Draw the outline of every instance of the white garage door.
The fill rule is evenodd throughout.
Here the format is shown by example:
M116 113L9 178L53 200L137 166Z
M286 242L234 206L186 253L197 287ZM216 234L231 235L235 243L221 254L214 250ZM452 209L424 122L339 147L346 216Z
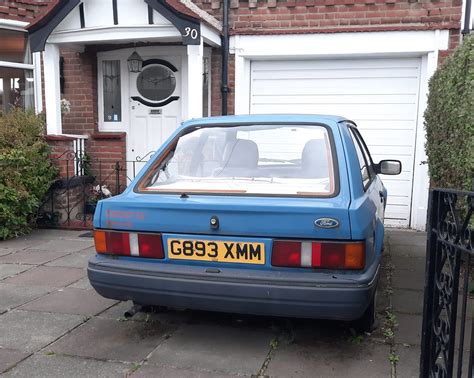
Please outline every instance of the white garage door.
M420 76L420 58L402 58L398 59L306 60L292 61L253 61L251 65L251 83L250 112L254 114L275 113L305 113L341 115L356 122L371 152L374 161L391 158L402 160L403 169L400 176L382 176L389 193L386 216L386 224L396 226L409 227L413 173Z

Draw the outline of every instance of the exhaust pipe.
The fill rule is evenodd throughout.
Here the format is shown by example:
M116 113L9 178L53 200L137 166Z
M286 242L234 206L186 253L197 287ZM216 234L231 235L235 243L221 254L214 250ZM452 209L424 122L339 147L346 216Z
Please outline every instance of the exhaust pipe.
M124 312L124 315L125 319L130 319L137 313L142 311L143 307L143 306L138 304L134 304L130 309Z

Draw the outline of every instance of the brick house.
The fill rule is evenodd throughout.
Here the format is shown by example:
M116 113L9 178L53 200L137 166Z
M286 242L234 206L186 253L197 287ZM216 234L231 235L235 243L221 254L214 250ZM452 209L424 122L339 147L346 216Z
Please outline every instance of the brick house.
M401 176L384 179L390 193L387 211L387 222L392 225L422 229L425 225L429 180L425 161L423 120L429 77L461 40L461 30L469 32L473 23L464 0L402 0L103 0L15 0L0 4L0 68L3 90L0 94L0 111L6 111L12 103L46 112L48 139L56 152L83 145L88 155L110 170L116 161L140 160L156 149L182 121L195 117L225 114L272 113L326 113L343 115L357 122L376 161L388 157L401 159L404 168ZM63 98L71 102L71 112L61 115L59 101ZM128 163L129 171L137 168Z

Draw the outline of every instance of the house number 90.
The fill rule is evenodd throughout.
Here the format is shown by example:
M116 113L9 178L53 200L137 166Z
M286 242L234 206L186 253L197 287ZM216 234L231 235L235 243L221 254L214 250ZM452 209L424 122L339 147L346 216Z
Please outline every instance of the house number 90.
M198 31L194 28L186 27L185 30L185 37L186 37L190 36L192 39L196 39L198 35Z

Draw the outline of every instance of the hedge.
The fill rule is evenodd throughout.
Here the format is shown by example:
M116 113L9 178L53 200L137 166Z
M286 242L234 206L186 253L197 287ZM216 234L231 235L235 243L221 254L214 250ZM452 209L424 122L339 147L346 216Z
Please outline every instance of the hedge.
M474 173L474 34L465 37L462 43L439 69L435 73L431 79L429 85L428 105L424 115L427 140L426 145L431 183L431 187L437 187L472 190Z
M49 158L49 148L43 137L45 123L42 116L38 116L31 112L26 112L20 109L13 109L12 111L0 117L0 240L17 236L28 232L35 221L38 209L46 193L57 174L56 170L52 165Z

